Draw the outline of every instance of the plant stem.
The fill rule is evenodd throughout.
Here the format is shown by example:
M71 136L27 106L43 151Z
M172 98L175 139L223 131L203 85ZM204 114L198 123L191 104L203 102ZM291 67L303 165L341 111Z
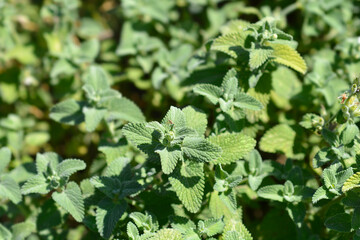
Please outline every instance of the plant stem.
M301 2L300 4L297 0L296 2L289 5L281 11L281 15L284 16L286 16L292 12L300 8L301 6Z

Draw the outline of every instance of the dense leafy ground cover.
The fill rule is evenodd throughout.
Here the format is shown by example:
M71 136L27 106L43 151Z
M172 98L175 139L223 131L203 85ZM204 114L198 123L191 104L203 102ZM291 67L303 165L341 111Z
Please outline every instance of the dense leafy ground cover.
M360 136L357 124L360 112L360 4L357 0L284 0L262 1L184 0L96 0L88 1L66 0L0 0L0 239L78 239L187 240L213 239L232 240L277 240L360 239Z

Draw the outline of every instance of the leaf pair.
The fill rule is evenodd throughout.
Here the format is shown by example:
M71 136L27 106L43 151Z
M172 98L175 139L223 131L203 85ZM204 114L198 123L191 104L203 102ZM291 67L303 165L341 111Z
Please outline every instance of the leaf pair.
M83 77L84 81L83 89L85 92L87 97L87 101L76 101L73 99L66 100L57 104L51 108L50 117L55 121L71 125L79 124L85 121L86 130L90 132L95 130L95 129L104 118L107 121L121 120L139 122L145 121L145 119L141 111L133 102L126 98L121 96L119 92L110 88L109 80L105 72L101 67L91 66Z
M132 176L128 158L117 158L109 164L105 172L104 176L96 177L91 178L91 182L94 187L103 193L103 198L97 203L96 218L96 225L101 236L107 239L111 236L117 223L126 210L127 208L127 203L124 199L130 195L136 194L143 188Z
M257 23L253 24L241 22L240 26L236 32L233 31L226 34L215 39L211 47L212 50L221 51L236 59L240 58L249 62L249 65L252 70L257 69L263 65L267 61L273 61L291 68L303 74L308 70L305 62L298 52L295 49L294 43L291 36L272 26L266 21L264 22L260 21ZM247 52L250 58L245 58L246 54Z
M55 153L50 152L42 154L37 154L36 159L36 163L37 175L27 180L20 190L24 194L36 193L41 194L46 194L53 190L57 190L52 193L52 198L62 207L73 216L76 221L81 222L84 217L84 203L80 187L74 182L68 182L70 176L76 172L85 169L86 165L82 160L74 159L67 159L63 160L60 156Z
M243 92L241 92L238 86L238 80L236 76L236 69L230 69L225 76L222 83L221 87L216 86L211 84L199 84L194 87L193 91L198 94L205 96L211 103L215 104L219 104L222 111L228 114L234 118L234 120L238 120L239 116L243 115L240 109L260 110L263 108L262 104L252 97Z
M169 174L173 172L178 162L183 161L187 159L191 161L200 162L208 162L221 156L221 148L209 142L203 137L206 127L206 119L205 114L201 113L190 107L181 110L172 106L163 119L161 123L157 122L143 123L130 123L123 127L123 132L127 139L143 152L147 154L150 160L156 160L160 159L162 169L165 174Z

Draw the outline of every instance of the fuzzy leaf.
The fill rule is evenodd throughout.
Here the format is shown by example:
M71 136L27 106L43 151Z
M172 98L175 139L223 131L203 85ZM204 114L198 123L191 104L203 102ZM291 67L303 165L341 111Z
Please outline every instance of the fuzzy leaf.
M20 189L18 185L13 179L8 176L2 176L0 179L0 197L9 199L15 204L19 203L20 202L22 198Z
M115 98L110 98L104 105L108 111L110 113L109 114L108 118L113 119L118 119L127 121L132 122L144 122L145 118L142 112L138 106L135 103L128 99L124 97L119 98L117 97Z
M162 171L166 174L170 174L174 169L176 165L179 160L182 160L182 153L180 147L176 146L172 147L168 147L160 150L156 150L156 154L157 152L160 156Z
M0 239L7 240L12 240L12 233L6 228L1 224L0 225Z
M271 55L273 51L272 49L260 48L256 48L258 49L251 49L249 57L250 57L249 64L251 69L255 69L260 67L260 66L266 62L266 61Z
M222 95L223 94L223 90L220 88L214 85L210 84L199 84L194 87L193 91L196 93L206 97L211 103L216 104L218 103L219 99Z
M261 110L263 107L261 103L253 97L245 93L241 92L240 92L235 95L235 99L233 103L233 105L239 108L243 108L258 111L256 110Z
M326 163L337 159L337 156L332 152L330 148L324 148L320 150L319 150L314 157L312 163L313 163L313 167L316 168L320 167Z
M183 113L185 114L186 124L187 127L193 129L197 132L199 136L203 136L205 133L207 125L207 119L206 114L195 108L191 106L185 107L187 108L182 109Z
M98 203L97 209L96 212L96 224L99 232L101 236L107 239L111 236L114 229L117 223L120 219L121 217L124 213L127 207L127 203L123 200L119 201L121 202L114 203L111 199L106 197Z
M162 229L156 233L155 236L150 239L151 240L183 240L183 239L181 235L177 230L171 229Z
M291 68L303 74L305 74L307 70L307 67L305 62L298 52L291 47L283 44L269 43L269 46L273 48L273 51L271 55L272 59L272 61L282 64Z
M160 142L156 141L157 140L153 141L153 137L154 138L158 139L160 137L161 133L156 130L153 129L148 127L147 124L143 123L130 123L126 125L125 125L123 129L122 130L127 139L139 149L150 156L155 154L154 150L156 149L159 144L160 146Z
M35 223L30 221L28 221L24 222L18 223L12 226L13 239L16 240L23 240L28 238L31 234L36 232L36 227Z
M283 196L284 186L282 185L270 185L260 188L257 192L258 196L264 198L282 202L283 200Z
M237 160L242 158L247 155L250 151L254 149L256 142L254 139L246 135L239 133L225 133L218 135L209 137L209 141L214 144L218 146L222 149L221 157L216 159L211 160L216 164L228 164L236 161Z
M175 128L179 128L186 127L186 120L185 115L181 110L181 109L171 106L170 108L163 119L161 123L164 125L170 125L168 124L172 122L173 125L174 123Z
M281 152L285 154L289 157L293 157L293 149L295 137L295 132L292 128L287 125L283 124L279 124L272 128L267 131L263 136L260 141L259 145L261 150L267 152L272 153Z
M11 159L11 153L10 149L6 147L2 147L0 150L0 173L2 173L8 165Z
M222 36L219 37L215 39L211 46L211 50L221 51L222 52L236 59L242 50L242 46L243 47L245 43L246 35L242 33L238 32L236 33L230 33L226 35Z
M224 216L226 217L230 217L234 215L234 212L232 207L227 204L224 203L224 197L220 198L219 195L220 194L216 191L215 191L211 193L210 197L209 208L211 213L214 218L220 218Z
M350 144L359 133L359 128L354 124L348 124L345 129L341 132L340 138L341 138L343 144L346 145Z
M127 234L130 240L137 240L139 237L139 232L136 226L131 222L130 221L127 225Z
M86 167L86 165L84 161L76 159L67 159L63 161L57 166L57 172L58 176L63 177L68 177L70 176L74 173L78 171L84 170Z
M52 198L63 208L73 216L76 221L80 222L83 220L84 216L84 199L83 201L81 190L79 186L74 182L69 182L66 187L67 188L60 193L55 191L52 195Z
M238 84L237 73L235 69L233 68L228 71L227 72L223 79L221 86L223 90L223 95L225 99L226 99L232 95L233 96L237 93L238 89Z
M101 121L105 115L107 111L106 109L101 109L84 107L83 110L83 111L85 118L85 123L86 129L89 133L90 132L94 131Z
M317 189L312 198L312 202L315 203L316 203L322 199L329 199L329 194L327 188L325 186L321 186L321 187Z
M197 163L192 161L190 162L184 162L180 167L176 168L174 172L169 176L169 180L174 190L181 201L184 205L186 209L193 213L195 213L199 210L201 206L204 188L204 180L203 163Z
M50 111L50 118L58 122L67 124L72 125L79 124L84 121L84 115L82 112L82 108L84 105L84 103L75 101L76 100L71 99L59 103L53 106Z
M48 171L49 169L52 174L55 173L58 163L62 161L62 158L57 154L53 152L47 152L42 154L38 153L36 156L36 166L37 172L38 174L43 173L48 173Z
M230 219L226 224L224 230L225 235L225 239L233 240L234 239L249 240L253 240L253 239L250 233L242 222L238 220L234 219ZM229 236L227 236L230 231L231 235L231 238L226 238ZM232 234L232 232L234 232L237 234ZM238 238L233 238L235 236Z
M22 194L36 193L43 194L47 194L51 189L49 185L46 181L45 177L41 175L36 175L25 182L21 189Z
M189 159L201 162L208 162L216 159L220 157L222 152L221 148L217 146L202 138L194 137L186 137L183 142L182 146L182 150Z
M346 192L352 189L360 187L360 172L358 172L352 175L352 176L348 178L342 187L342 191L345 192Z
M84 83L90 86L97 92L110 88L110 86L106 73L102 67L96 66L90 66L87 71L83 78L84 79Z
M225 225L221 219L208 219L204 221L199 221L198 225L198 229L204 234L205 234L210 237L222 232L223 229Z

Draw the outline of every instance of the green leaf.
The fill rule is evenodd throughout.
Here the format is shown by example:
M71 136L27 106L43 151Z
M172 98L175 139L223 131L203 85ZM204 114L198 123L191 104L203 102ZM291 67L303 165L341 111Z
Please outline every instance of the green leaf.
M212 163L219 164L229 164L237 160L242 158L247 155L250 151L254 149L256 142L254 139L246 135L239 133L222 133L224 134L210 136L208 139L211 143L221 147L222 151L220 158L212 159Z
M272 61L282 64L291 68L303 74L305 74L307 70L307 67L305 62L298 52L291 47L283 44L270 43L268 44L272 49L273 47L273 51L271 55Z
M325 185L327 189L335 188L335 187L337 184L337 180L335 176L335 173L330 169L325 169L323 172L323 176Z
M267 131L263 136L260 141L259 145L261 150L266 152L273 153L281 152L285 154L286 154L287 157L291 157L294 155L293 150L294 142L296 133L295 132L292 128L285 124L279 124L272 128Z
M60 192L55 192L52 194L52 198L63 208L73 216L76 221L80 222L83 220L84 216L84 199L83 201L81 190L79 186L74 182L69 182L66 187L66 189L59 193Z
M147 212L145 212L145 214L138 212L132 212L129 216L134 222L138 228L153 232L157 231L159 227L159 225L155 217L152 216L152 215Z
M109 81L107 76L106 73L102 67L96 66L90 66L85 74L83 78L84 79L84 83L90 86L97 92L101 91L102 90L109 89L110 87Z
M222 95L223 94L223 90L220 88L214 85L210 84L199 84L194 87L193 91L196 93L206 97L207 98L208 98L211 103L216 104L218 103L219 99Z
M13 238L14 239L19 240L23 240L30 236L31 234L36 232L36 227L35 223L28 221L24 222L18 223L12 226Z
M352 189L360 187L360 172L358 172L352 175L352 176L348 178L342 187L342 192L346 192Z
M14 239L12 237L12 233L6 228L1 224L0 225L0 239L6 240L10 240Z
M127 234L130 240L137 240L139 237L139 232L136 226L131 222L130 221L127 225Z
M225 231L224 238L222 239L227 240L234 240L243 239L245 238L241 238L240 234L238 232L234 231L227 231L226 233Z
M119 119L131 122L144 122L145 118L142 112L138 106L135 103L128 99L124 97L118 98L119 97L114 97L107 100L104 104L109 113L109 114L108 118L113 119Z
M181 110L181 109L171 106L170 108L163 119L162 120L161 124L165 126L169 126L170 124L174 124L175 128L179 128L186 127L186 120L185 115Z
M127 139L144 153L150 155L148 156L153 156L155 153L155 149L159 146L161 146L160 142L156 140L153 141L153 138L157 139L160 138L161 133L153 128L148 127L148 125L144 123L130 123L126 125L125 125L122 130Z
M313 164L313 168L317 168L322 166L323 165L328 162L333 161L337 159L337 156L332 152L330 148L324 148L320 150L319 150L314 157L312 162Z
M99 232L101 236L107 239L111 236L114 229L117 223L120 219L121 217L124 213L127 207L127 204L124 199L120 201L115 203L112 199L106 197L98 203L96 213L96 224Z
M5 169L8 165L11 159L11 153L10 149L6 147L2 147L0 150L0 173L4 172Z
M357 206L354 210L352 218L351 225L353 229L359 229L360 227L360 208L358 207Z
M186 126L189 128L193 129L197 132L199 136L203 136L205 133L207 125L207 119L206 114L192 106L188 106L182 110L185 116L186 122Z
M233 68L229 70L224 77L221 86L223 90L223 95L226 100L232 99L234 95L238 92L238 84L237 73L235 69Z
M71 176L74 173L78 171L84 170L86 167L86 165L84 161L76 159L67 159L63 161L57 166L57 173L59 177L67 177Z
M205 221L201 221L201 219L198 223L198 229L199 229L201 233L205 234L210 237L222 232L223 229L225 225L221 219L206 219Z
M83 110L83 111L85 118L85 122L86 130L89 132L91 132L95 130L98 125L104 117L107 112L107 110L105 109L101 109L84 107Z
M240 54L243 50L242 47L244 46L247 35L240 32L236 32L238 33L230 33L219 37L214 40L211 46L211 50L220 51L236 59Z
M274 50L267 48L258 48L256 49L251 49L249 57L250 57L249 64L251 69L254 69L258 68L266 62L266 60L268 60Z
M157 232L153 238L150 239L152 240L183 240L182 236L181 235L177 230L171 229L161 229L161 230Z
M37 153L36 158L36 166L37 172L38 174L43 173L48 174L48 170L52 176L56 171L57 166L60 161L62 161L62 158L57 154L53 152L46 152L46 153L39 154L41 153Z
M36 193L43 194L47 194L51 189L49 185L49 183L47 183L45 177L41 175L36 175L25 182L21 189L22 194Z
M251 189L255 191L258 189L262 182L265 176L263 175L257 176L249 175L248 178L248 182Z
M207 162L215 160L220 157L222 152L221 148L217 146L202 138L196 137L185 137L181 148L184 153L189 159L201 162Z
M185 162L179 167L175 168L175 171L169 176L169 180L174 190L181 201L184 205L187 210L195 214L201 207L204 188L205 178L203 170L203 163L198 163L190 161L191 162Z
M245 240L253 240L253 239L250 233L242 222L237 220L233 218L226 222L225 229L224 227L225 239L231 239L231 240L235 239L240 240L238 239ZM230 236L232 238L227 238L229 234L229 232L231 233ZM237 234L232 234L235 232ZM237 237L238 238L233 238L233 237Z
M263 107L263 105L257 100L253 97L245 93L241 92L240 92L235 95L235 99L234 100L233 105L239 108L243 108L258 111L256 110L261 110Z
M9 199L15 204L19 203L20 202L22 198L20 189L18 185L13 179L8 176L1 176L0 181L0 197Z
M354 124L348 124L345 129L341 132L340 138L341 138L343 144L346 145L350 144L359 133L359 128Z
M59 103L53 106L50 111L50 118L58 122L67 124L72 125L80 124L80 123L84 121L84 115L82 112L82 107L85 105L81 102L79 102L72 99L71 99Z
M301 226L304 220L306 213L306 208L304 204L303 203L300 203L296 204L289 204L287 208L286 209L291 219L296 223L298 227L302 227Z
M268 199L282 202L283 200L283 196L284 186L282 185L271 185L260 188L257 192L258 196L264 198Z
M349 214L345 213L340 213L326 219L325 222L325 226L330 229L340 232L350 232L351 230L351 217Z
M175 147L170 147L164 148L160 150L156 150L156 154L157 152L160 156L162 171L166 174L170 174L174 169L175 168L178 161L182 160L183 157L182 154L181 150L179 146L173 146Z
M329 199L329 194L327 188L325 186L321 186L321 187L317 189L312 198L312 202L315 203L316 203L321 200L324 199Z
M229 204L225 204L223 200L224 200L224 197L220 198L219 195L220 194L216 191L215 191L211 193L210 197L209 208L211 213L214 218L220 218L224 216L230 218L234 215L234 210Z

